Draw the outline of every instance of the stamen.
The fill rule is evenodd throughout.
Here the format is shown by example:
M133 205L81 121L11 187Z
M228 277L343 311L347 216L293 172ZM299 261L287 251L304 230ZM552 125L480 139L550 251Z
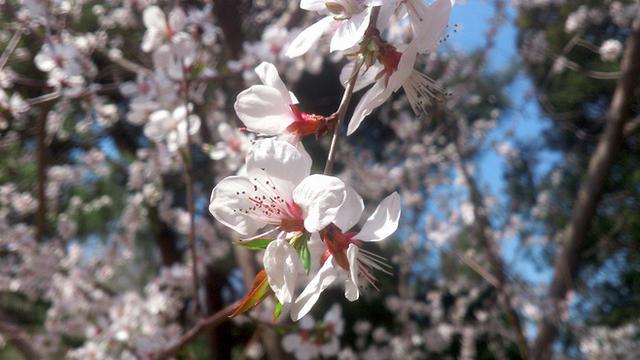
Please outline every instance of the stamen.
M426 114L431 106L433 106L434 102L444 102L447 95L441 87L435 84L435 81L428 76L418 71L414 70L408 80L404 83L403 87L413 111L418 116Z

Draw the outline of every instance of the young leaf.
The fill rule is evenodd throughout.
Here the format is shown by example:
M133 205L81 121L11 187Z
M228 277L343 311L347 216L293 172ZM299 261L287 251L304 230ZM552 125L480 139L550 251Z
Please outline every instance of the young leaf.
M276 298L276 304L273 317L273 322L274 322L278 319L281 314L283 306L283 304L281 304Z
M254 280L253 284L249 293L242 301L234 310L230 317L232 318L245 312L257 305L261 302L270 294L271 290L265 270L261 270L256 276Z
M299 256L303 264L304 269L307 274L309 274L310 268L310 253L308 247L308 242L310 238L310 234L305 232L304 232L291 239L291 243L293 247L297 250Z
M299 256L303 264L304 269L307 275L309 274L310 268L310 253L307 242L309 241L305 240L300 246L299 252Z
M251 240L243 241L234 241L233 244L241 246L251 250L264 250L273 239L263 238L260 238Z

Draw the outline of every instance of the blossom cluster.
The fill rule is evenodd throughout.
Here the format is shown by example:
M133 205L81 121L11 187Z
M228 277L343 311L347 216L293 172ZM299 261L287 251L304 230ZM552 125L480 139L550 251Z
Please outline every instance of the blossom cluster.
M274 64L263 62L254 69L262 84L252 86L238 94L234 107L236 114L248 131L267 138L255 141L248 150L243 174L224 178L212 191L209 210L216 219L244 237L236 245L264 250L263 271L258 274L248 295L235 310L233 316L242 313L262 301L272 291L277 300L276 319L284 308L291 311L292 320L298 320L309 312L324 290L337 281L344 281L345 297L351 301L358 300L362 282L375 286L374 270L389 273L389 267L381 257L362 248L363 243L381 241L396 231L400 216L400 197L396 192L384 199L358 232L350 231L359 221L364 208L363 198L353 188L338 178L327 174L311 174L312 162L300 140L307 135L321 136L334 127L338 132L345 109L338 109L331 117L301 112L298 98L287 89ZM404 88L412 108L420 116L427 111L430 102L444 95L430 78L414 69L417 55L434 51L447 24L453 1L439 0L430 5L417 1L301 1L301 9L326 14L323 18L298 34L287 47L286 56L293 58L304 55L323 37L330 36L330 52L343 52L350 61L342 70L341 81L346 86L345 95L372 85L356 107L349 122L347 134L351 135L368 115L400 88ZM382 37L392 16L402 18L407 13L412 34L409 43L393 43ZM306 274L310 276L303 291L296 297L296 287Z

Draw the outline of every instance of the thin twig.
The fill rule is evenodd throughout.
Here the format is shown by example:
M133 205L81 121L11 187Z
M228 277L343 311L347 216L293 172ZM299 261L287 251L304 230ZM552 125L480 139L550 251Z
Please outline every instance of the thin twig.
M361 59L357 58L352 74L347 84L337 112L337 119L334 125L334 129L327 160L324 171L324 175L330 175L333 170L339 137L342 129L342 123L346 114L353 92L359 71L363 63ZM375 28L380 10L380 7L374 7L370 16L369 29Z
M472 259L465 255L458 255L461 261L465 263L470 268L492 285L497 288L499 285L499 283L495 276L493 276L490 272L485 269Z
M37 192L38 206L36 216L36 238L39 243L43 243L46 234L47 222L47 200L46 196L47 168L46 130L47 116L50 108L46 106L39 111L41 112L38 114L36 135L37 137Z
M471 205L472 203L476 226L477 236L486 252L495 282L492 282L496 289L498 294L498 300L503 308L508 320L513 328L517 339L517 344L522 357L525 359L529 358L528 344L519 317L512 304L511 297L507 288L507 278L499 247L494 238L489 235L491 228L487 215L487 210L477 184L467 169L464 162L465 156L460 137L457 136L454 143L457 154L457 161L470 193Z
M14 34L0 57L0 72L7 63L10 57L16 48L21 38L24 31L24 27L20 27Z
M357 59L351 77L348 82L340 104L337 113L337 119L334 125L333 134L327 159L324 171L324 175L331 175L332 172L336 154L338 141L342 128L342 123L346 114L346 112L350 102L358 73L363 63L360 59Z
M191 256L192 266L192 273L194 292L195 313L199 315L201 308L198 292L199 280L195 242L195 214L193 194L193 170L191 146L190 126L189 95L189 88L190 84L187 72L187 67L183 65L183 77L184 95L186 118L186 134L187 144L183 157L185 168L187 205L189 216L189 228L188 239L189 251Z
M213 328L228 320L230 315L240 302L236 302L224 308L212 315L200 321L192 328L188 331L173 345L158 354L154 359L159 360L168 359L174 356L187 344L193 340L206 329Z

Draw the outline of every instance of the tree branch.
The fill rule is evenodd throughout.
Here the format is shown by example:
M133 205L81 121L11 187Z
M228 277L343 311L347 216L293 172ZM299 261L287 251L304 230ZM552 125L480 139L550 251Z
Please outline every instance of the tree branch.
M342 128L342 124L351 99L359 71L363 63L360 58L357 58L353 71L344 91L340 104L336 113L337 115L337 119L334 125L334 129L326 164L325 163L324 175L331 175L332 172L336 154L338 141ZM375 29L380 10L380 6L373 8L370 16L369 29Z
M160 360L163 359L168 359L174 356L187 344L192 341L201 333L205 330L217 326L230 318L228 317L239 303L239 301L228 306L208 317L199 321L195 326L188 331L173 345L158 354L154 359Z
M498 245L490 234L491 226L487 216L487 210L481 193L475 181L467 169L464 163L464 153L459 135L454 141L455 146L460 169L469 190L475 220L477 236L486 252L491 268L491 277L485 277L485 279L492 279L491 283L494 285L497 291L499 301L505 312L508 320L516 333L517 343L521 354L524 359L528 359L528 344L517 312L513 309L511 297L506 287L507 283L507 277L504 268L504 266Z
M640 77L640 19L636 18L633 25L633 32L626 42L625 51L621 67L622 71L622 76L618 82L606 119L605 129L599 141L594 154L590 160L587 173L579 189L577 199L574 205L570 221L563 230L562 237L564 246L556 260L548 297L555 309L563 302L575 279L579 264L579 255L584 245L587 232L595 215L596 208L604 192L606 182L619 151L622 142L625 123L632 115L633 94L638 85ZM534 359L550 359L553 343L558 333L558 325L547 316L542 321L538 328L538 333L533 346L532 353Z
M33 339L30 338L29 334L24 331L18 327L14 325L7 323L3 321L0 321L0 333L19 351L24 355L26 359L43 359L42 355L33 345Z
M189 92L190 82L187 73L189 70L183 63L183 84L186 128L186 138L187 142L185 152L181 152L185 168L186 196L186 200L189 216L188 246L192 264L192 273L194 292L195 314L200 314L201 309L198 287L199 289L199 278L196 249L195 246L195 211L194 206L193 183L194 178L193 171L193 158L191 148L192 144L190 130Z
M47 157L46 134L46 123L49 110L49 106L45 106L40 109L40 113L38 114L36 134L37 142L36 148L37 164L37 192L38 206L36 214L36 240L40 243L44 242L45 234L46 236L47 221L46 217L47 213L46 184L47 180Z

